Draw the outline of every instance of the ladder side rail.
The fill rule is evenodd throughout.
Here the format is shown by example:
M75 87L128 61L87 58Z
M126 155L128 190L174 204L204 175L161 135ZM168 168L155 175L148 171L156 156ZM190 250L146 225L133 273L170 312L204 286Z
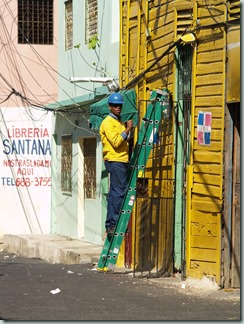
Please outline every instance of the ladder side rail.
M159 95L156 91L153 91L153 94L149 104L146 111L145 115L142 120L142 124L139 131L138 137L130 162L129 167L129 171L133 168L130 167L136 165L136 163L138 159L142 146L143 142L144 142L147 130L147 128L145 129L145 124L148 128L148 121L152 119L152 117L156 103L157 103L156 100ZM130 178L130 172L129 172L129 180Z

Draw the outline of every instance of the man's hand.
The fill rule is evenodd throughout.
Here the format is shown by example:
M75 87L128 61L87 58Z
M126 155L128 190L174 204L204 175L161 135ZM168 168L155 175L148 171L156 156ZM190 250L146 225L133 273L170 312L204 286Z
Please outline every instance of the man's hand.
M127 135L133 128L133 121L132 120L128 120L126 123L126 130L125 131Z

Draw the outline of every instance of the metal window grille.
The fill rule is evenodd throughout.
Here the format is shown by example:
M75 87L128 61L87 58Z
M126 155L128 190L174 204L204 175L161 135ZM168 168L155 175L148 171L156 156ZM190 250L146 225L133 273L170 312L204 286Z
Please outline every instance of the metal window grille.
M53 44L53 0L18 0L18 43L23 44L29 43L32 44Z
M86 44L88 44L91 37L98 33L98 9L97 0L86 0Z
M61 187L63 192L72 192L72 136L70 135L63 135L61 138L62 147L61 156Z
M72 0L65 2L65 50L68 50L73 48L73 5Z
M179 76L178 89L178 95L180 100L185 98L186 95L191 95L191 89L192 69L192 49L191 45L187 44L185 45L179 45L178 48L178 54L179 58L176 61Z
M95 199L96 197L96 138L86 138L88 139L84 139L84 190L85 198L90 198Z

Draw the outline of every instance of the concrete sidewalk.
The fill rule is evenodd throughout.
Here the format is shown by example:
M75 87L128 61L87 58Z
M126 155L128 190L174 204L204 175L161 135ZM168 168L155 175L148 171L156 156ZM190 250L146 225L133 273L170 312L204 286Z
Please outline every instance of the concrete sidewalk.
M80 240L74 240L70 238L52 234L28 235L14 235L8 234L3 236L3 251L16 254L18 256L29 258L38 258L50 263L71 264L85 264L98 262L102 250L102 246L90 243Z

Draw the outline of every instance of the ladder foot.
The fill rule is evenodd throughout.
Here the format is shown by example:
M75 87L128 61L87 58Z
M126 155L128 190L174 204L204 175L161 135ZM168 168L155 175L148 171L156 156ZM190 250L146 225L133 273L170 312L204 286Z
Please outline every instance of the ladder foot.
M102 268L97 268L97 271L102 272L108 272L108 268L106 267Z

